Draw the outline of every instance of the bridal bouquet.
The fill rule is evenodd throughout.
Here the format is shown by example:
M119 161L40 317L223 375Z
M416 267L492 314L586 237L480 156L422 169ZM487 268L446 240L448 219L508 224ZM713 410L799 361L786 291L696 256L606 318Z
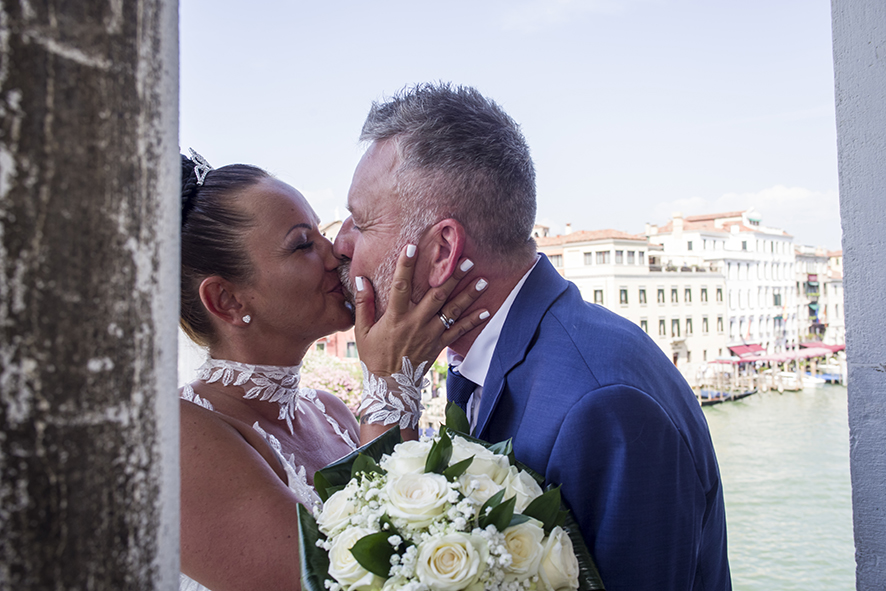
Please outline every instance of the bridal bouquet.
M436 437L400 443L396 429L315 475L315 487L324 504L312 514L300 508L302 584L306 591L438 590L445 591L551 591L604 588L574 523L562 509L559 487L543 491L535 474L515 462L509 441L491 446L444 427Z

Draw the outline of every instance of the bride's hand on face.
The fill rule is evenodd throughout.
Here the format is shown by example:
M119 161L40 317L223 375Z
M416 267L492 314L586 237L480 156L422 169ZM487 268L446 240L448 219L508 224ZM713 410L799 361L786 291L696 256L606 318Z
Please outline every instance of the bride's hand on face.
M389 376L402 370L402 357L408 357L415 369L424 361L433 362L441 351L469 331L487 321L490 315L486 309L475 310L462 318L461 314L471 306L487 286L486 280L481 278L474 281L453 297L456 286L470 270L473 265L468 259L461 259L453 275L441 286L429 289L417 305L411 301L414 267L417 259L414 246L408 246L400 253L392 282L388 307L382 317L375 321L375 296L372 286L362 277L362 287L355 295L355 336L360 359L375 376ZM444 323L443 316L451 320L448 329Z

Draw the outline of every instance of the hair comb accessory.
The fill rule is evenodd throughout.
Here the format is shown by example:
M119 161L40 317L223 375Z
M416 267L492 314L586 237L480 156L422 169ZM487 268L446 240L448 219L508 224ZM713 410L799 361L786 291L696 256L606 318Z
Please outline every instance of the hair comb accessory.
M213 170L212 166L206 161L206 159L196 152L190 147L189 151L192 161L196 163L194 170L196 177L196 183L198 186L202 186L209 171Z

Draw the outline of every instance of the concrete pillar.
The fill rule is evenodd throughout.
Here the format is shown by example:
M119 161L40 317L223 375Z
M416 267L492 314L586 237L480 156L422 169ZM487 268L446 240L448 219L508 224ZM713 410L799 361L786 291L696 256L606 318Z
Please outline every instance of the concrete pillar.
M0 0L0 589L175 589L178 576L178 425L176 385L176 325L178 313L178 88L177 3L173 0L77 0Z
M886 223L886 4L881 0L833 0L832 5L841 213L843 236L846 335L848 366L850 452L856 556L857 590L886 590L886 332L883 319L884 295L886 291L886 233L883 228Z

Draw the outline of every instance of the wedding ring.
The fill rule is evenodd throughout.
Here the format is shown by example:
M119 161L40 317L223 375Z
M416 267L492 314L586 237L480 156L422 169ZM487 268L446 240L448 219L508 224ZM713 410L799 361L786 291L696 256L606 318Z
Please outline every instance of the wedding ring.
M448 318L445 314L446 313L441 312L439 316L440 319L443 323L446 330L450 329L453 324L454 324L455 320L453 319Z

